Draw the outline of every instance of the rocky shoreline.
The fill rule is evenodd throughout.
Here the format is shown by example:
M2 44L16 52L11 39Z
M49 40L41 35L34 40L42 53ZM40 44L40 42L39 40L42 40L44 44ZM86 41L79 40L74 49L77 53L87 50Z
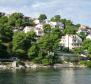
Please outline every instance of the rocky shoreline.
M3 69L25 69L30 68L31 69L44 68L85 68L87 66L81 65L73 65L73 63L69 63L59 64L55 64L52 66L48 65L36 64L29 62L24 62L24 66L23 64L17 64L17 61L14 61L14 62L0 63L0 67L1 71Z

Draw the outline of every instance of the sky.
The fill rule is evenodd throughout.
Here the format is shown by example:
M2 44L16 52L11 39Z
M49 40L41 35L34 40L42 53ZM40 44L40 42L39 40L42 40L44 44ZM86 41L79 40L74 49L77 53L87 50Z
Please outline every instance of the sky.
M53 17L55 15L61 15L62 19L63 18L69 19L73 21L73 23L78 24L78 23L86 25L91 27L91 0L0 0L0 12L4 12L9 14L10 13L16 12L20 12L27 16L33 17L37 17L41 14L46 14L48 17L49 18Z

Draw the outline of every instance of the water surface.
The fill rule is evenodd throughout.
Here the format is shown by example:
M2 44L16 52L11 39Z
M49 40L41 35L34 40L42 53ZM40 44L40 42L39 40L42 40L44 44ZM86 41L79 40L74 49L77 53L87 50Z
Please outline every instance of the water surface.
M0 84L91 84L91 69L70 69L64 68L66 69L49 69L33 70L19 70L15 71L3 70L4 71L0 70Z

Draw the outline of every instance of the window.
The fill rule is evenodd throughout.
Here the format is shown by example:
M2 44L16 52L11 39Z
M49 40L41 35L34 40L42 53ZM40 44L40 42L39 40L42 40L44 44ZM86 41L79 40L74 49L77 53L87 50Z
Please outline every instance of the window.
M38 34L42 34L43 32L42 31L38 31Z

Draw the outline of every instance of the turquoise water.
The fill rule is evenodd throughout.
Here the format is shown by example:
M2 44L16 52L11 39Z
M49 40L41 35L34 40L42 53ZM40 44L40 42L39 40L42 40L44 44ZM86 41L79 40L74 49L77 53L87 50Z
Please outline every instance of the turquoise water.
M65 68L67 69L50 69L34 70L22 70L12 71L6 70L2 71L1 69L0 74L0 84L91 84L91 69L69 69Z

